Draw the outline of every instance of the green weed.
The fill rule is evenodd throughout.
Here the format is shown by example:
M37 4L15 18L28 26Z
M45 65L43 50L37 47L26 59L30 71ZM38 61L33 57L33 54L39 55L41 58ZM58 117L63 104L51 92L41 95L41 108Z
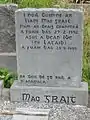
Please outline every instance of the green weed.
M89 82L88 83L89 89L90 91L90 17L87 16L85 20L84 31L84 35L83 48L83 70L82 68L83 74L82 75L83 81Z
M4 82L4 87L6 88L10 88L14 81L15 80L17 80L17 74L10 71L6 68L0 68L0 80L3 80Z

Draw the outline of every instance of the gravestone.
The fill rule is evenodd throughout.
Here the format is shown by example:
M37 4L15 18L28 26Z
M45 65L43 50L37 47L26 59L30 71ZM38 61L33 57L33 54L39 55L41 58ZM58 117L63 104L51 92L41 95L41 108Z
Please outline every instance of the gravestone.
M0 5L0 53L4 52L8 53L7 52L11 53L9 52L15 52L16 50L15 34L15 12L18 7L16 4L7 4L3 5Z
M16 11L16 41L17 61L18 82L16 81L15 81L11 88L10 92L11 96L11 101L22 101L35 102L56 103L77 104L87 105L88 101L88 87L87 83L82 83L82 58L83 28L83 13L81 10L73 9L60 9L52 8L46 9L48 8L42 9L27 8L25 9L20 9Z
M16 12L16 29L17 35L16 33L17 45L17 55L18 67L17 65L18 73L19 77L17 78L21 81L31 85L48 86L60 86L65 85L65 87L68 83L68 86L80 86L82 71L82 42L82 29L83 19L82 12L73 10L74 11L67 10L63 10L51 9L46 10L42 9L42 12L39 8L39 10L31 9L31 12L26 9L27 10Z

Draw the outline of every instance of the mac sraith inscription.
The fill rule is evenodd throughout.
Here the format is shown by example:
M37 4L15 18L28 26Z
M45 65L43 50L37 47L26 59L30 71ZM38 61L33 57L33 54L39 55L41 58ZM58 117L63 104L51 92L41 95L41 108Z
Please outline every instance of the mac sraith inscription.
M48 95L43 95L44 103L60 103L58 104L63 103L68 104L72 103L70 104L76 104L76 97L72 96L74 95L70 96L62 96L52 95L54 96ZM41 102L42 101L42 97L38 96L39 95L34 96L28 93L22 93L22 101L33 102Z

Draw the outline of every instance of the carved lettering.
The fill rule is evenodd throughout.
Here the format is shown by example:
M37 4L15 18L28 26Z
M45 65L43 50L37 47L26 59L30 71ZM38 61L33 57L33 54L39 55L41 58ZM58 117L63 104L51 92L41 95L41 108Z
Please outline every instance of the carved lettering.
M52 96L52 103L58 103L58 96Z
M23 93L22 96L22 100L25 101L29 101L30 97L30 94L28 93Z
M50 101L50 95L44 95L45 99L45 103L49 103Z

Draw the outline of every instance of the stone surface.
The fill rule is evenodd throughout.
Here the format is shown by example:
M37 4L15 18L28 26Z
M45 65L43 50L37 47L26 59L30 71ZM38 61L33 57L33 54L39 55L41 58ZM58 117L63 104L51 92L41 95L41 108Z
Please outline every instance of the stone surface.
M31 109L23 107L21 108L16 108L16 114L13 115L13 119L16 120L20 120L21 119L26 120L30 119L28 120L37 120L35 119L40 120L48 120L49 116L49 114L50 110L48 109L37 109L33 108L35 109Z
M6 42L5 41L2 41L0 40L2 42L2 45L0 46L0 52L15 52L15 49L17 49L15 47L16 46L16 43L15 43L15 35L12 38L14 42L10 42L10 45L8 45L8 43L6 44L6 42L8 42L6 38ZM85 15L87 15L88 14L90 16L90 4L70 4L69 6L70 6L70 8L78 8L78 9L83 8L85 12ZM7 6L9 6L9 9L10 10L9 13L10 13L10 15L11 15L12 12L12 16L10 16L10 19L12 17L13 21L10 21L13 25L14 26L13 21L16 21L14 20L14 13L13 12L14 7L15 7L15 10L17 6L15 7L15 5L0 5L1 9L2 7L4 8L5 7L5 9L7 9ZM6 20L4 19L3 27L5 28ZM9 24L8 28L5 29L10 29L11 28L11 25ZM5 17L5 16L1 16L0 18L2 19L2 17ZM15 31L13 31L13 34L15 34ZM12 30L10 30L12 34ZM13 7L12 9L11 7ZM2 11L1 11L2 14ZM6 35L6 32L5 35ZM6 10L6 11L8 11ZM7 27L7 26L6 26ZM14 28L14 27L13 27ZM0 28L1 29L1 28ZM2 36L3 37L3 36ZM5 37L5 36L4 36ZM11 38L11 37L10 38ZM0 44L1 44L1 43ZM13 45L12 45L13 44Z
M48 116L48 115L50 111L50 109L39 109L31 108L33 109L23 107L19 108L20 107L16 107L16 111L15 109L16 114L20 113L25 115L25 114L29 115L33 115L40 116L40 115L44 116Z
M9 101L10 99L10 90L8 88L4 88L2 92L2 95L4 99ZM88 92L88 108L90 108L90 92Z
M2 95L4 99L4 102L5 100L10 101L10 90L8 88L4 88L2 91ZM88 108L90 108L90 94L88 92ZM1 101L0 103L1 105Z
M4 87L3 82L3 80L0 80L0 98L2 95L2 91Z
M79 10L69 9L56 9L53 8L49 9L20 9L16 11L16 35L17 55L17 63L18 75L19 75L18 79L23 82L27 82L25 83L31 85L46 86L74 86L79 87L80 85L82 73L82 39L83 19L83 12Z
M15 38L15 10L17 9L17 5L13 4L7 5L8 4L4 5L0 5L0 52L15 52L16 47Z
M9 102L10 98L10 89L8 88L3 88L2 93L2 98L4 98L4 100L8 100ZM0 102L0 104L1 104L1 103Z
M7 55L4 57L2 55L0 55L0 67L5 67L16 72L17 69L16 68L17 67L17 64L16 64L16 58L12 59L12 56L11 56L11 59L10 56L9 57L10 59L8 59ZM71 8L82 8L82 6L85 12L85 15L87 15L90 16L90 4L70 4L70 6ZM17 44L15 42L13 42L14 45L13 46L14 46L14 48L11 49L15 49L15 45ZM3 46L1 47L1 50L3 50ZM7 48L8 45L5 46ZM7 64L8 62L9 64ZM86 17L85 17L86 18ZM15 34L15 33L14 33ZM6 50L5 50L6 51ZM3 51L4 52L4 51Z
M88 97L88 106L90 109L90 92L89 90Z
M10 90L8 88L4 88L2 92L2 97L3 95L4 99L9 101L10 99ZM88 108L90 108L90 91L88 94Z
M46 103L50 104L51 103L55 104L56 103L58 104L63 103L68 104L72 104L76 105L74 104L87 105L88 103L88 87L87 83L82 83L81 87L80 88L60 87L46 87L30 86L20 85L16 80L10 90L11 101L16 101L21 102L19 101L23 102L21 101L26 102L31 102Z
M55 104L56 105L50 104L51 105L40 103L33 103L35 104L29 103L16 103L18 102L13 103L9 101L3 101L2 106L0 106L1 116L0 114L0 119L3 120L5 119L3 118L8 117L5 115L9 114L7 115L14 113L16 107L20 108L24 107L25 108L33 109L31 108L38 109L48 109L50 108L49 116L49 120L90 120L90 108L89 110L86 106L76 105L74 106L72 105L58 104L59 105ZM4 113L4 115L1 114Z
M11 71L12 71L16 73L17 69L17 62L16 57L16 53L0 53L0 68L7 68Z
M11 115L0 115L0 120L13 120L13 116Z

